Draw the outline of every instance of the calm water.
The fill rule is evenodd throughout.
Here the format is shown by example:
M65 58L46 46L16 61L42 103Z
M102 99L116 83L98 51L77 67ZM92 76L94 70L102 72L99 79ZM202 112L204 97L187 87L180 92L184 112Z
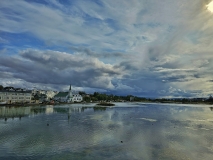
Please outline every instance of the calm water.
M17 108L11 107L0 107L0 159L4 160L27 159L32 160L36 159L41 160L49 159L53 160L74 159L91 159L134 160L139 160L143 159L150 160L162 159L175 160L185 159L200 160L213 160L213 107L206 105L177 105L130 103L117 103L115 107L108 108L102 107L94 107L96 104L84 105L61 105L37 107L21 107Z

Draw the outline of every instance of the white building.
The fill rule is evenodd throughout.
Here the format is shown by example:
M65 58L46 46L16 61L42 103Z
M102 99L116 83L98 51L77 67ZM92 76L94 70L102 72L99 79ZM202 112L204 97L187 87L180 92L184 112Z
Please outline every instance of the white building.
M34 89L32 92L32 95L40 94L41 96L42 94L46 95L46 100L50 100L51 99L57 94L59 93L57 91L53 91L49 90L49 91L42 90L38 90Z
M72 102L79 102L83 101L83 97L79 94L73 94Z
M0 103L12 104L13 103L30 103L31 101L32 96L31 91L27 91L19 90L20 91L12 90L0 90Z
M60 102L81 102L83 99L81 95L79 94L72 94L71 85L70 86L69 92L60 92L54 96L54 100L56 100Z
M56 91L46 91L45 93L48 99L50 99L54 97L58 92Z

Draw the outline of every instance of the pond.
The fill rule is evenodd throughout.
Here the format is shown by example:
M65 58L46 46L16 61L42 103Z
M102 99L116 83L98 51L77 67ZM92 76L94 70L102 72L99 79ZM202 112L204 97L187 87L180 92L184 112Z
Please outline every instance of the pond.
M96 159L131 160L139 160L143 159L150 160L160 159L165 160L193 159L194 160L211 160L213 156L213 108L208 105L195 105L132 103L117 103L112 107L99 107L94 104L76 104L48 106L8 107L0 107L0 159L8 160L31 159L44 160L48 159L55 160L73 159L74 160L81 159L92 160Z

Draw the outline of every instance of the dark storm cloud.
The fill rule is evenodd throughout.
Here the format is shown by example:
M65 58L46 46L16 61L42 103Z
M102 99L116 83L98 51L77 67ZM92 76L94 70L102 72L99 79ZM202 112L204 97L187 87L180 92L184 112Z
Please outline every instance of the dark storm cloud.
M12 75L10 73L9 74L7 70L2 71L0 68L0 72L1 78L12 78Z
M57 68L60 70L62 70L73 66L74 67L82 67L83 64L86 67L93 65L94 65L94 63L89 61L84 61L86 60L79 57L75 56L77 57L68 54L64 54L60 52L54 51L41 51L31 50L27 50L22 52L21 51L21 56L32 61L37 63L44 64L48 67L52 67Z
M51 50L45 51L33 50L29 49L20 52L19 56L13 57L9 56L5 56L0 59L0 71L4 73L1 77L12 77L24 80L31 83L37 83L45 85L50 84L57 86L71 84L75 86L84 87L104 89L109 93L122 95L129 94L147 97L160 97L172 95L179 97L182 95L190 97L190 95L196 95L172 86L171 90L171 83L192 81L196 72L191 70L164 68L157 64L157 65L150 63L149 67L140 68L139 64L143 64L138 57L134 58L124 59L121 58L119 63L113 65L104 63L93 56L90 56L78 53L70 54L64 52L52 51ZM163 57L158 59L162 62Z
M5 56L0 59L0 66L4 66L4 67L14 78L18 78L32 83L55 84L64 84L64 85L72 83L74 85L79 86L83 86L101 88L112 88L113 86L111 83L111 78L115 76L119 76L120 74L119 70L115 70L111 65L107 65L96 59L92 59L88 57L82 57L78 55L72 55L65 53L51 51L43 52L38 51L34 50L21 51L20 56L22 57L15 57Z

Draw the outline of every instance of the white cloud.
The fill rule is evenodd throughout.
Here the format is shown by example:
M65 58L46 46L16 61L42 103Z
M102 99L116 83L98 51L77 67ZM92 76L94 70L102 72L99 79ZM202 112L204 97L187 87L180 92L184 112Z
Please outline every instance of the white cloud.
M35 79L39 82L46 83L66 83L61 79L73 76L75 81L80 81L75 85L95 87L113 90L115 87L130 91L135 90L139 92L146 91L151 94L155 92L164 95L169 89L169 85L181 90L185 89L189 92L199 91L199 95L205 93L209 93L212 87L211 77L213 68L212 46L213 23L212 14L205 9L206 5L210 1L192 0L187 1L182 0L178 1L172 1L168 0L162 1L152 0L116 1L112 0L95 2L89 1L71 1L64 5L58 1L45 0L46 6L40 3L14 0L15 1L2 1L0 8L0 31L8 33L27 33L44 42L48 46L44 46L44 50L40 49L35 50L32 43L32 49L28 50L19 46L10 46L10 39L1 36L0 41L9 42L5 48L14 47L22 51L19 57L10 56L18 61L10 64L1 61L1 66L6 67L7 71L2 75L11 74L16 77L31 81L33 80L25 75L29 72L24 67L34 67L37 69L32 69L32 73L37 75L41 70L46 78ZM55 74L62 78L58 80L49 80L45 75L53 76ZM66 51L55 51L59 47L65 48ZM47 50L46 47L54 47L55 49ZM77 77L74 75L78 73L84 74ZM7 57L3 60L10 60ZM79 80L82 78L88 80Z

